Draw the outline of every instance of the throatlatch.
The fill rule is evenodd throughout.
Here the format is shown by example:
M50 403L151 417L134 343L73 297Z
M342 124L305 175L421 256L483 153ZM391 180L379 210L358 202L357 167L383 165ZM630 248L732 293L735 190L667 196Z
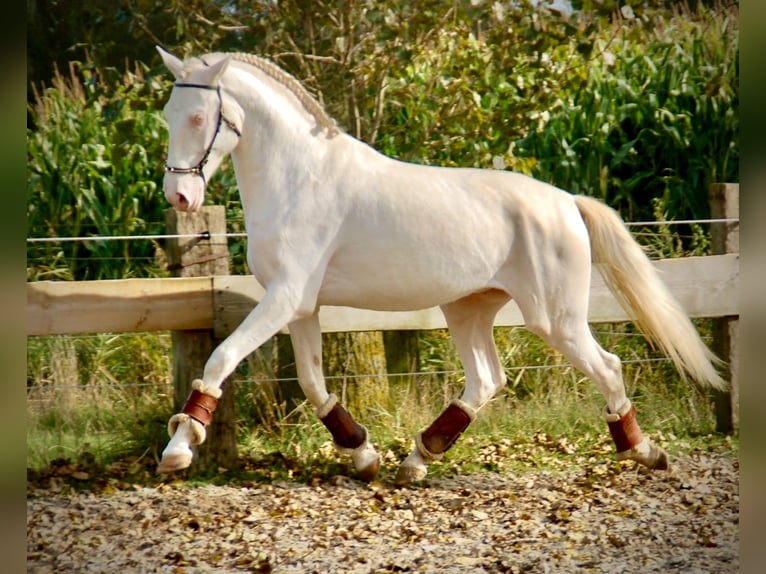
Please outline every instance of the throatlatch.
M476 411L464 402L456 399L436 418L428 428L417 434L415 438L417 447L426 462L440 460L444 454L454 443L476 417Z

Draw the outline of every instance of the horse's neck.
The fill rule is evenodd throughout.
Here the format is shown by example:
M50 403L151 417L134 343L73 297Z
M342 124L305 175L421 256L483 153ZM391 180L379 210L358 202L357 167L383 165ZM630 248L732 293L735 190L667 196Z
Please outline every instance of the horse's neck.
M283 126L269 134L254 123L247 126L254 137L244 137L232 154L241 200L247 216L258 217L258 213L269 213L276 217L306 200L314 202L321 196L332 202L332 190L327 188L327 181L336 181L346 151L362 144L343 134L328 137L324 131L316 133Z
M306 135L302 137L288 130L279 130L269 133L253 124L250 128L251 133L255 133L255 137L249 138L244 137L232 154L237 170L237 178L249 182L276 185L283 182L307 177L311 174L319 172L331 152L327 147L327 143L314 141L314 137ZM324 138L321 134L316 138Z
M264 130L258 123L258 118L255 114L246 124L242 140L232 154L239 187L245 203L249 200L243 194L255 195L265 193L277 196L276 200L285 200L287 195L293 196L297 193L311 193L331 179L335 181L348 162L354 162L356 168L371 165L386 158L372 148L344 133L329 136L326 131L313 124L307 128L303 126L297 127L278 122L273 125L273 130Z
M285 209L301 199L300 195L316 193L321 186L323 195L333 195L326 182L344 180L345 166L352 156L357 159L363 157L362 165L369 166L386 158L365 144L343 133L329 134L325 127L318 125L318 120L289 100L292 96L281 93L280 88L268 85L268 79L262 83L255 79L240 76L240 90L258 90L258 96L242 98L240 102L245 115L242 140L232 154L242 201L245 208L257 209L267 203L284 205Z

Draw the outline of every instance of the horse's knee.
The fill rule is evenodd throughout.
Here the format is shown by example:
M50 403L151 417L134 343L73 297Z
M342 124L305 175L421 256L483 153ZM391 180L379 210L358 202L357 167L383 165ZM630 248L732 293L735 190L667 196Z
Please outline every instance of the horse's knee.
M230 373L236 368L240 359L238 354L231 344L227 344L225 340L213 350L206 363L204 368L203 379L209 383L216 382L220 383Z
M467 381L464 391L461 397L461 402L468 406L474 412L479 410L494 397L497 392L505 385L505 378L504 373L502 377L497 374L493 374L493 376L471 381Z

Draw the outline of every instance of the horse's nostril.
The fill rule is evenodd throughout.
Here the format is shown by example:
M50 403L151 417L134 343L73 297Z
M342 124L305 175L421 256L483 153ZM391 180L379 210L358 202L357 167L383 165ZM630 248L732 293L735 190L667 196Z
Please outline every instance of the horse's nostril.
M185 195L181 193L177 192L176 195L178 205L183 206L188 206L189 202Z

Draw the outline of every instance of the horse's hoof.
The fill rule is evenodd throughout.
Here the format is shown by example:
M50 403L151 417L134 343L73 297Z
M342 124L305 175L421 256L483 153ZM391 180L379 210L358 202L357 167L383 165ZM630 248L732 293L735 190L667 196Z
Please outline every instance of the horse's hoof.
M357 475L359 479L365 482L371 482L376 479L379 472L380 466L380 458L378 457L364 468L358 471Z
M401 464L399 467L395 479L395 485L400 487L409 485L422 480L426 477L427 471L425 467L419 467Z
M669 467L669 458L665 450L653 444L650 453L650 461L646 466L651 469L656 470L667 470Z
M631 449L617 454L617 460L633 460L646 467L651 470L669 470L669 458L667 452L653 443L646 437L642 442Z
M170 473L187 468L191 465L193 454L185 454L171 454L163 456L157 468L157 474L163 474Z

